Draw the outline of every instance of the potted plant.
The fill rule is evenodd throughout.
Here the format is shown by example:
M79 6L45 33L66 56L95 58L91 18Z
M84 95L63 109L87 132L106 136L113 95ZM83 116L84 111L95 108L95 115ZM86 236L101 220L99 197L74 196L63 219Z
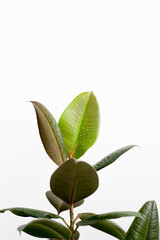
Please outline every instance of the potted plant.
M85 203L85 199L91 195L97 190L99 183L98 172L115 161L126 152L137 145L129 145L117 150L103 158L92 166L88 163L79 159L95 142L98 136L99 128L99 108L97 100L93 92L84 92L77 96L67 107L62 114L58 123L45 106L38 102L32 101L36 113L39 132L42 142L47 154L57 166L57 168L50 178L50 189L46 193L46 197L58 213L53 213L40 210L25 208L8 208L0 210L1 213L9 211L16 215L23 217L32 217L36 219L19 227L18 230L33 236L42 238L62 240L76 240L80 238L80 227L88 225L114 237L121 240L159 240L159 224L157 207L155 201L147 201L138 212L130 211L122 211L106 212L102 214L90 213L83 213L79 212L78 216L74 216L74 208L78 207ZM127 232L114 222L113 219L123 217L128 217L131 216L135 217ZM70 219L68 223L60 214L64 211L69 211Z

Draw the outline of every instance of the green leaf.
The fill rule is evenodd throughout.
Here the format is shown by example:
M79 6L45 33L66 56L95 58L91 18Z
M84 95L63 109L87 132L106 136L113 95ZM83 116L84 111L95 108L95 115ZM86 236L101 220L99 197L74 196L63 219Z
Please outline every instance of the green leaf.
M77 159L81 157L95 142L98 136L99 128L99 109L97 101L95 95L91 92L84 92L76 97L68 106L64 111L61 116L58 123L59 127L61 130L68 156L73 155L71 156Z
M39 131L40 136L44 147L46 151L49 156L57 165L61 165L63 162L67 160L67 157L65 148L64 143L62 138L61 133L57 124L55 120L51 114L47 109L47 108L40 103L38 102L32 101L32 103L35 109L37 117L37 120Z
M69 204L74 204L87 197L94 193L98 187L98 176L95 169L87 163L82 161L77 161L74 159L70 159L64 163L55 171L51 177L50 184L51 191L57 196L61 199Z
M27 208L22 208L16 207L18 208L9 208L0 210L0 213L5 213L3 212L9 211L16 215L24 217L28 217L41 218L61 218L60 216L49 212L33 209Z
M130 146L126 146L115 151L110 154L101 160L93 166L97 171L104 168L105 167L111 164L115 161L122 155L129 150L136 146L137 145L128 145Z
M73 235L73 240L78 240L80 236L79 232L77 230ZM54 239L49 239L52 240L56 240Z
M142 207L139 212L140 212L143 218L142 219L138 218L135 218L130 227L126 235L126 236L125 240L159 240L159 225L158 212L157 207L155 201L147 201Z
M73 236L73 240L78 240L80 236L79 232L77 231L76 231Z
M125 231L117 224L110 220L105 220L98 222L90 225L90 226L103 232L113 236L118 239L123 240L125 239ZM90 217L95 215L92 213L85 213L87 214L82 214L80 217L80 219L84 220Z
M77 230L73 235L73 240L78 240L80 236L79 232ZM51 240L56 240L54 239L48 239Z
M47 191L46 194L46 196L50 203L57 209L58 213L58 214L63 211L68 210L70 207L70 205L59 198L54 194L50 191ZM84 200L82 200L78 202L73 205L74 208L79 206L83 204L84 202Z
M108 219L112 219L124 217L130 217L132 216L141 217L141 214L136 212L128 211L120 211L118 212L112 212L101 214L95 214L95 215L88 218L85 218L84 220L77 222L77 225L81 226L90 225L98 222L104 220ZM83 217L83 214L82 215ZM86 217L86 214L85 215Z
M55 240L69 240L71 236L71 231L67 228L61 224L47 219L40 219L33 221L25 225L20 226L18 229L18 231L22 231L30 235L35 237L46 238L52 238Z
M70 205L62 200L50 191L47 191L46 194L46 196L50 203L55 207L58 212L58 214L63 211L68 210Z

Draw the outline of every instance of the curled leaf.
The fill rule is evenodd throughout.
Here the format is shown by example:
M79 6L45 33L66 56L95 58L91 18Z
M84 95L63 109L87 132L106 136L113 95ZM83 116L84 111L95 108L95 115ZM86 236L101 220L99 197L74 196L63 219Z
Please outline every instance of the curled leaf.
M65 148L64 143L62 138L61 133L57 124L55 120L51 114L45 106L38 102L34 101L32 101L32 103L35 109L37 117L37 120L39 131L40 136L44 147L46 151L49 156L57 165L61 165L63 162L67 160L67 157Z
M48 219L55 218L61 218L60 216L52 213L40 210L33 209L27 208L22 208L17 207L13 208L9 208L0 210L0 213L5 213L3 212L9 211L18 216L27 217L42 218L50 218Z

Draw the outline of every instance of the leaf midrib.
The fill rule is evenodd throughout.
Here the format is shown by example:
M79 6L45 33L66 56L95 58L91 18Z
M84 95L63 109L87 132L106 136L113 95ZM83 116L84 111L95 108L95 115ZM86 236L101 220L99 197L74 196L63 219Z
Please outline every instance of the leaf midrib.
M74 180L73 184L71 197L70 204L71 206L73 203L73 201L75 188L77 177L77 165L75 161L75 173Z
M84 117L88 103L92 92L90 92L88 98L88 99L85 105L84 104L84 108L81 116L77 130L78 130L77 133L76 140L75 138L74 146L76 146L76 147L74 154L75 157L76 153L76 149L77 151L79 137L81 132L82 124L84 121Z
M146 216L144 212L145 218L147 218L147 223L145 228L146 230L145 231L144 240L146 240L146 238L148 234L148 228L150 221L151 214L151 210L153 206L153 204L151 208L149 211L149 215L147 214ZM142 216L143 218L143 215Z
M147 237L150 229L150 225L152 213L153 211L154 205L153 202L151 208L148 219L147 230L149 231L146 231L145 240Z

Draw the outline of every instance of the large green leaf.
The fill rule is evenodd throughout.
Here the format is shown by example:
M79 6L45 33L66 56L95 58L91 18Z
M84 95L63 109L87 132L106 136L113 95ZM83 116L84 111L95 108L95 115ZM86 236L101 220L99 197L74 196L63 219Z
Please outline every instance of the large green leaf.
M80 236L79 232L77 231L73 234L73 238L72 236L73 240L78 240ZM56 240L54 239L48 239L51 240Z
M126 236L125 240L159 240L159 225L158 212L157 207L155 201L147 201L142 207L139 212L140 212L143 218L142 219L138 218L135 218L130 227L126 235Z
M92 224L90 224L90 226L103 232L113 236L118 239L123 240L125 239L125 232L119 225L114 222L110 220L105 220ZM88 213L86 214L82 214L80 217L80 219L84 220L90 217L95 215L92 213Z
M32 236L43 238L52 238L55 240L69 240L71 236L71 231L63 225L59 223L52 220L44 219L40 219L33 221L25 225L20 226L18 229L18 231L22 231Z
M50 191L47 191L46 194L46 196L50 203L57 209L58 213L58 214L63 211L68 210L70 207L70 205L59 198L54 194ZM84 202L84 200L80 200L80 201L74 204L73 206L74 208L79 206L83 204Z
M37 117L37 121L40 135L42 142L46 151L49 156L57 165L61 165L63 162L67 160L67 156L64 144L59 127L55 120L51 114L45 106L38 102L32 101L32 103L35 109Z
M115 161L123 154L132 148L136 146L137 145L128 145L130 146L126 146L119 149L113 152L101 160L93 166L97 171L104 168L105 167L111 164Z
M24 217L28 217L41 218L61 218L60 216L52 213L40 210L33 209L27 208L22 208L16 207L18 208L9 208L0 210L0 213L4 213L5 211L9 211L16 215Z
M82 161L77 161L74 159L70 159L64 163L55 171L51 177L50 183L51 191L57 196L61 199L69 204L74 204L94 193L98 187L98 176L95 169L87 163Z
M102 221L102 220L111 219L119 218L124 217L130 217L132 216L141 217L141 214L136 212L128 211L120 211L116 212L112 212L101 214L95 214L95 215L84 219L84 220L77 222L77 225L82 226L89 225ZM87 215L84 212L85 216ZM83 214L82 215L83 217Z
M61 130L64 141L67 150L68 158L74 150L74 152L72 156L73 157L77 159L81 157L95 142L97 138L99 130L99 109L97 101L95 95L91 92L84 92L76 97L68 106L64 111L61 116L58 124Z

